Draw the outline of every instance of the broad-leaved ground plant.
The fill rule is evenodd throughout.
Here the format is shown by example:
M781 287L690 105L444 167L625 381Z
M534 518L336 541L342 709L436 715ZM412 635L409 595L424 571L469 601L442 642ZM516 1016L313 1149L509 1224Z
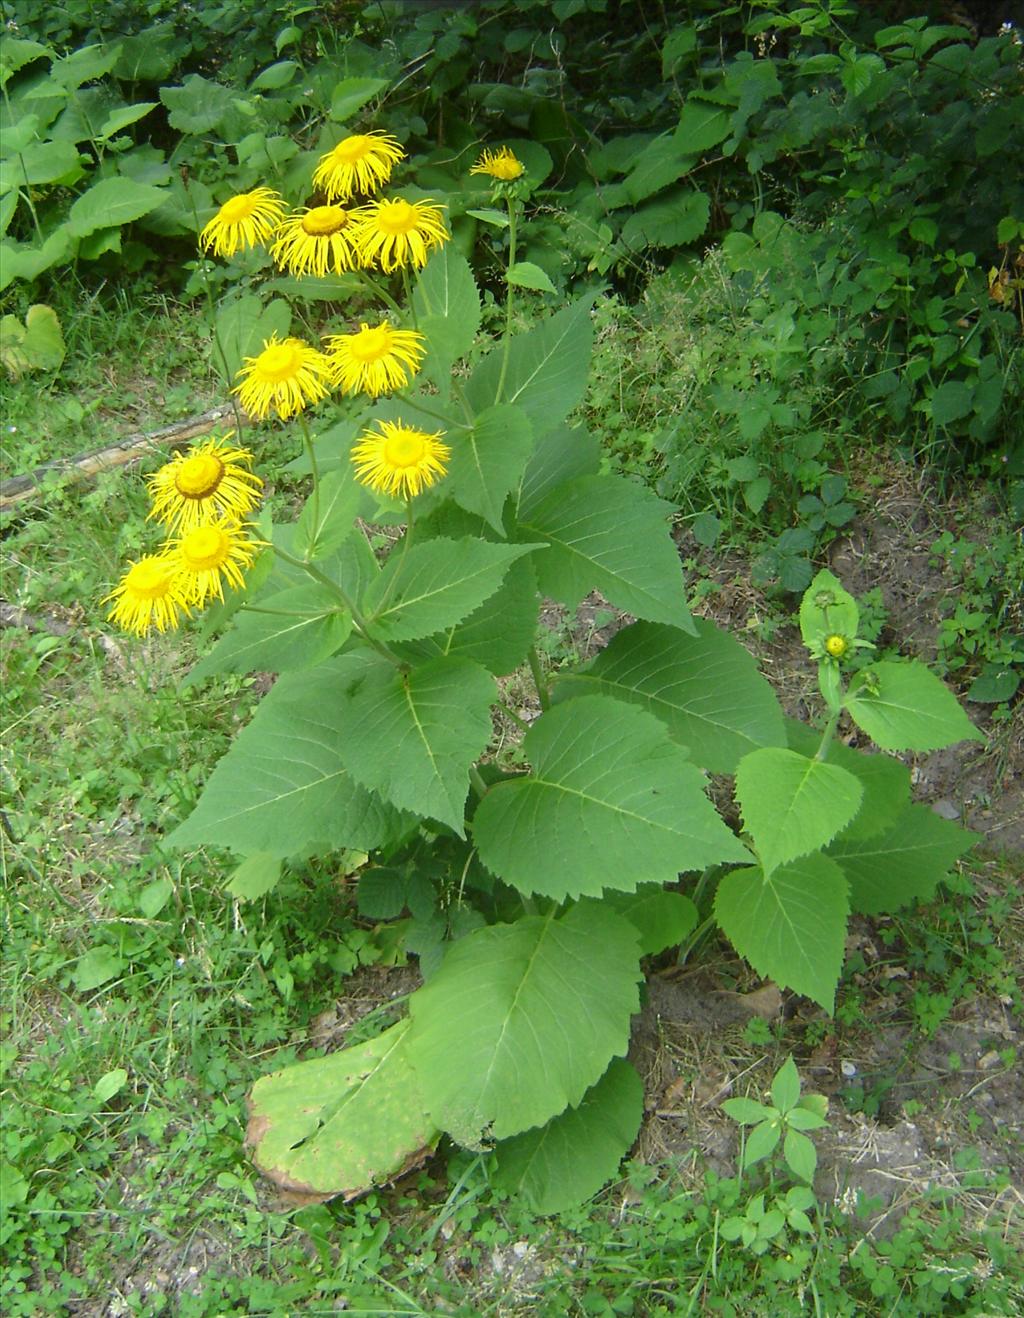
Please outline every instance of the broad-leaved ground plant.
M546 1212L589 1196L614 1174L643 1117L642 1081L625 1058L643 984L643 958L685 941L701 917L694 897L714 890L713 920L756 971L832 1010L850 911L878 914L928 896L973 839L910 798L909 769L888 752L926 750L978 735L942 682L917 662L871 662L846 681L847 660L862 647L857 604L826 571L811 583L799 612L803 638L817 666L827 721L820 731L789 721L749 653L728 632L692 615L666 503L627 477L601 473L598 444L570 418L588 383L594 296L570 302L523 333L511 333L516 288L541 284L542 271L518 258L517 233L532 187L528 145L485 150L474 167L507 231L506 332L479 348L480 296L469 264L450 241L442 207L390 185L403 148L383 132L344 137L315 168L319 204L295 209L263 186L228 198L202 231L202 244L223 259L261 243L294 279L360 279L379 307L316 346L292 335L287 303L256 353L246 355L234 392L249 415L298 421L311 485L295 520L249 522L262 494L251 451L230 434L204 439L149 478L154 519L165 527L165 543L131 566L112 594L111 617L136 633L176 626L188 614L215 604L226 629L189 678L262 670L278 677L169 841L235 853L229 892L248 900L272 888L287 864L338 853L340 871L359 869L358 907L369 919L401 919L424 976L402 1019L375 1038L263 1077L252 1088L249 1135L256 1164L281 1185L310 1194L354 1196L420 1162L443 1137L491 1157L494 1180ZM544 598L572 608L594 591L630 620L591 662L546 671L535 644ZM351 402L348 417L318 434L310 417L333 389ZM739 817L723 817L708 796L709 774L731 778ZM883 753L856 751L835 735L849 723ZM374 552L371 524L399 527L385 552ZM535 704L511 693L529 681Z

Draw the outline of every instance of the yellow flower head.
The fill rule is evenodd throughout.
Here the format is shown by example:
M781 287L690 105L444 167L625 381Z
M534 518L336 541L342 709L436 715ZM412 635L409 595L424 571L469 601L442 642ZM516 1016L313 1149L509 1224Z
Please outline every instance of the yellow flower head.
M222 515L243 517L257 505L262 488L262 480L247 469L253 458L248 450L232 446L229 441L234 432L230 431L222 437L212 437L192 447L184 454L177 454L146 481L153 504L149 517L158 519L173 532L184 533L207 521Z
M347 137L321 158L313 177L313 187L323 192L328 199L346 201L355 193L371 194L388 181L395 165L406 156L397 139L388 134L376 131Z
M516 180L524 173L524 166L507 146L503 146L495 150L485 149L469 172L471 174L486 174L498 181L509 182Z
M217 214L200 232L200 244L204 251L212 248L216 256L230 258L236 251L250 248L266 240L277 228L283 219L286 208L283 199L270 188L261 187L252 191L233 196L221 206Z
M395 329L386 320L374 328L362 322L358 333L333 336L327 340L333 383L347 394L362 391L373 397L405 387L419 368L425 351L425 337L416 331Z
M352 241L354 226L349 211L338 205L324 205L311 208L288 217L279 228L270 251L273 259L278 266L297 276L309 274L322 278L329 273L341 274L358 266L358 256Z
M420 270L426 263L430 250L443 244L450 236L444 224L442 207L428 202L408 202L400 197L370 203L354 212L359 225L355 238L363 264L368 266L378 263L385 274L407 265Z
M413 497L432 485L444 474L451 449L439 441L444 432L425 433L394 422L378 420L379 432L364 431L350 453L358 479L379 494Z
M275 333L256 357L245 357L238 383L233 390L245 410L257 419L265 419L273 408L283 420L303 411L307 405L320 401L329 391L329 368L327 356L301 340L290 337L279 343Z
M114 590L103 602L114 600L115 604L106 616L121 628L140 636L145 635L154 625L160 632L178 627L180 613L189 614L189 603L182 585L177 562L166 553L144 557L132 565Z
M244 585L243 570L252 566L255 550L262 543L251 539L242 525L235 518L221 518L188 531L171 544L166 551L176 562L181 590L190 604L202 605L211 597L223 600L223 579L236 589Z
M849 642L845 636L838 634L833 634L826 637L824 644L824 648L828 655L834 658L841 658L846 654L849 648Z

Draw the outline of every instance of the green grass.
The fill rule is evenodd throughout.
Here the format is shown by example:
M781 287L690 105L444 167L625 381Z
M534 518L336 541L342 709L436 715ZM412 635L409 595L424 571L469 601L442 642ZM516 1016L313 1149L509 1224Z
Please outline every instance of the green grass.
M748 1215L758 1192L770 1203L790 1187L783 1172L718 1178L693 1164L633 1165L595 1204L541 1221L490 1189L483 1160L442 1153L412 1178L351 1205L280 1205L249 1163L244 1145L245 1095L256 1077L326 1044L323 1021L367 976L404 958L394 929L357 919L349 885L329 858L294 870L271 896L242 906L227 898L225 857L171 853L160 837L192 807L201 783L251 709L258 692L249 678L178 689L198 647L193 631L138 641L108 635L102 599L128 558L153 541L140 473L120 471L80 486L57 480L7 518L8 598L42 620L56 612L69 632L6 628L0 641L4 704L4 874L0 903L4 946L2 1144L4 1195L0 1239L9 1263L0 1295L9 1314L100 1313L115 1299L122 1313L205 1315L335 1312L342 1299L351 1313L553 1314L1014 1314L1024 1302L1024 1282L1011 1242L1017 1219L988 1213L1006 1187L998 1169L965 1171L957 1191L923 1198L889 1242L867 1239L863 1222L822 1207L810 1235L787 1227L759 1253L722 1237L722 1221ZM220 399L208 384L200 320L114 293L66 316L70 358L56 381L24 380L10 388L13 423L34 437L18 449L18 469L173 419L144 381L179 382L182 416ZM835 1031L850 1042L885 1024L905 1028L915 1049L965 1003L1017 998L1021 937L1010 866L884 926L885 959L849 965ZM781 1024L745 1041L772 1060L815 1047L826 1021ZM260 437L260 462L268 478L292 453L271 429ZM66 401L74 396L96 406L83 423L68 422ZM654 362L658 332L646 328L642 361ZM911 981L884 978L886 961L910 968ZM295 487L277 478L271 503L292 500Z

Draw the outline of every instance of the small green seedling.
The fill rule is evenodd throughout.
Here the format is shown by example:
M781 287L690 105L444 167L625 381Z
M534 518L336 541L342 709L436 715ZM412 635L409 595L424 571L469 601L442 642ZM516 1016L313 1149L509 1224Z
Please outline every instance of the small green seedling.
M826 1127L827 1097L817 1094L800 1095L800 1079L794 1060L790 1056L773 1078L771 1089L772 1106L747 1098L728 1099L722 1104L723 1110L740 1125L753 1127L745 1142L741 1163L743 1171L772 1154L782 1139L785 1164L796 1178L809 1184L813 1179L817 1163L817 1153L812 1141L802 1132Z

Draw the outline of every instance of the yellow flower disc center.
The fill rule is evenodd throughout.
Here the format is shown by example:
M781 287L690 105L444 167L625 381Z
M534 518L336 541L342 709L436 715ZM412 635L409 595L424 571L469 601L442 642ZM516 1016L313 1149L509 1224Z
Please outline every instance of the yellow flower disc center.
M185 498L198 499L206 498L215 492L224 473L224 463L216 456L209 453L199 453L186 458L179 466L174 479L175 486L179 494Z
M392 347L391 327L385 323L373 329L362 323L359 333L353 336L349 345L349 351L356 360L362 363L371 363L389 354Z
M256 203L250 194L241 194L230 199L222 205L217 218L222 222L230 224L238 223L250 217L256 209Z
M182 539L180 547L182 558L189 568L196 571L217 569L226 561L230 554L231 542L226 532L218 527L204 526L192 531Z
M156 600L167 594L170 588L172 578L167 565L154 558L147 558L132 566L125 579L125 591L139 599Z
M305 233L311 236L328 236L340 231L347 225L349 218L348 212L340 206L324 205L312 209L303 217L302 228Z
M268 346L257 358L257 372L266 382L277 383L291 379L299 373L302 364L300 353L296 347L287 343Z
M384 462L393 468L405 468L418 465L427 454L427 445L423 437L413 432L403 431L388 437L383 448Z
M846 652L848 648L848 643L845 637L838 634L834 634L827 637L825 641L825 650L830 656L838 658L843 656Z
M333 150L332 155L338 162L348 164L355 163L369 153L373 146L373 138L365 135L354 135L340 142Z
M376 218L379 228L389 235L407 234L417 226L417 214L415 208L403 198L380 202Z

